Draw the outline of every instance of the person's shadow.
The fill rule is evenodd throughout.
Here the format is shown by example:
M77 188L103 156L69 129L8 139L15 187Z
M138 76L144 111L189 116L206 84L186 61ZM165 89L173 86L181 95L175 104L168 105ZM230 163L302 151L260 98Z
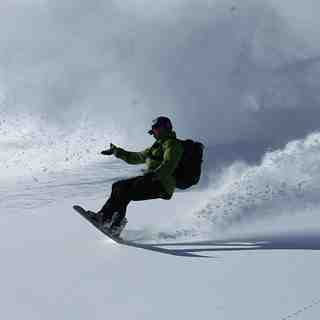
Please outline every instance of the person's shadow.
M169 255L185 257L210 258L215 258L209 255L204 255L201 253L237 251L243 251L278 250L320 250L320 233L300 234L286 234L275 236L269 236L241 237L232 239L224 240L185 242L162 242L149 244L126 240L122 240L122 244L132 247L143 249Z

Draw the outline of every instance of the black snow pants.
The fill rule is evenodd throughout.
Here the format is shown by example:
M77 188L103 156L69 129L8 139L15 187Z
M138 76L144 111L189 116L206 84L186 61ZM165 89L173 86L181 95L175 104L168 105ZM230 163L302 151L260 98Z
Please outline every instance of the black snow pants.
M157 181L152 180L150 176L146 175L147 176L140 176L123 180L116 182L112 185L112 190L111 194L109 198L101 210L103 214L103 220L112 219L113 214L117 212L117 216L114 222L115 224L119 224L122 219L126 216L126 211L128 204L132 201L138 201L154 199L159 199L159 198L168 200L171 198L166 192L160 181L156 180Z

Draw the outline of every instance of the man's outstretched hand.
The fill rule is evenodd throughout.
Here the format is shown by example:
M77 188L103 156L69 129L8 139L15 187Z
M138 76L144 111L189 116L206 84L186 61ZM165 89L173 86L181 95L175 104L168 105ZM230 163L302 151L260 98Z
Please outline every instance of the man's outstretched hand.
M104 150L100 153L103 155L109 156L114 154L116 147L116 146L111 143L110 146L111 147L107 150Z
M109 149L108 150L104 150L100 152L102 153L100 154L108 156L110 155L113 155L113 150Z

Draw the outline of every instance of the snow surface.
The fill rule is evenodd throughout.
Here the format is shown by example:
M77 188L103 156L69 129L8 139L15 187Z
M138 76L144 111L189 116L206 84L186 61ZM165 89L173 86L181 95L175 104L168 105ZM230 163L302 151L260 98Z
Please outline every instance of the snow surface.
M0 250L1 263L0 282L1 319L103 319L110 317L121 319L205 319L318 320L320 312L319 267L320 259L320 136L319 127L320 77L318 1L266 0L221 1L163 0L151 5L146 1L123 0L119 1L81 0L73 1L3 0L0 4ZM199 139L206 145L203 175L199 185L187 191L178 191L170 201L156 200L130 204L128 212L129 223L123 235L127 245L118 245L97 231L71 208L75 203L97 211L109 195L112 183L120 179L140 174L143 166L129 166L115 159L101 156L99 152L111 142L132 150L140 150L154 142L147 133L152 118L163 113L171 117L179 137Z
M317 319L320 306L318 284L318 273L320 242L319 231L269 232L254 226L255 235L226 236L226 231L201 233L201 225L197 231L194 226L188 230L194 217L190 208L204 205L201 192L194 191L190 194L178 193L172 201L152 201L132 204L128 213L129 225L123 237L136 242L128 246L116 244L99 233L71 208L74 203L82 204L89 208L96 209L101 205L112 184L107 180L97 181L92 173L95 169L97 177L102 172L98 166L68 173L58 177L51 177L50 181L32 182L8 187L1 203L0 235L1 257L1 312L4 317L10 319L26 318L31 319L86 319L102 319L110 315L125 318L143 319L152 318L156 319L171 318L193 319L197 317L224 319L290 319L295 317L302 319ZM89 171L91 179L82 180ZM293 223L286 215L285 221ZM312 216L314 223L320 219Z

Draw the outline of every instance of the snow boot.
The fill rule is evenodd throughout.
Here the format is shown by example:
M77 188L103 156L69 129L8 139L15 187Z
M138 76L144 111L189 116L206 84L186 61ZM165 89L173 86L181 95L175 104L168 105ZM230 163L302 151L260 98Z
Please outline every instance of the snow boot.
M93 212L93 211L88 210L85 212L89 215L90 219L94 220L97 224L101 225L104 224L103 213L102 211L97 212ZM111 218L110 220L105 220L106 222L108 221L110 224L111 227Z
M128 222L127 218L123 218L121 221L117 221L117 214L115 214L110 222L110 220L107 220L103 223L102 228L104 229L114 237L119 237L121 233L127 224Z
M112 224L110 228L109 227L109 231L113 237L119 237L121 233L126 226L128 222L127 218L123 218L120 224Z

